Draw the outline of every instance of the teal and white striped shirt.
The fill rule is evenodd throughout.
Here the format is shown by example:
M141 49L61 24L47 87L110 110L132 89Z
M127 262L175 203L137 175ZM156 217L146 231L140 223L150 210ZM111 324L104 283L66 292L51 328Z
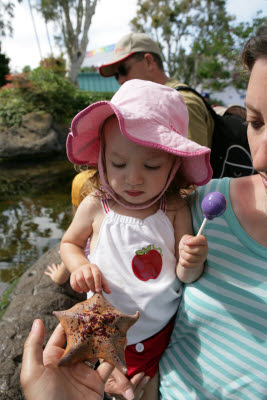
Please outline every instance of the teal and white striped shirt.
M209 252L205 271L199 280L185 287L183 299L180 305L172 338L160 362L160 384L161 400L187 400L191 399L208 400L267 400L267 249L251 239L241 227L232 210L229 197L229 177L221 180L213 180L203 187L198 188L192 202L192 216L194 223L194 231L197 232L203 220L201 205L204 196L211 191L220 191L227 197L227 210L222 216L207 223L203 233L208 238Z

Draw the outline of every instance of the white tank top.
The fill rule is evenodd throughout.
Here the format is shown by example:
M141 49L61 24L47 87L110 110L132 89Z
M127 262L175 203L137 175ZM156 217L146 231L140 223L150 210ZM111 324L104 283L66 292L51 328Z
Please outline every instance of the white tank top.
M165 214L164 200L162 201L160 209L154 214L143 220L127 216L117 214L109 208L108 200L104 199L102 203L106 215L101 226L97 243L92 253L88 256L88 260L99 267L108 281L112 294L103 294L111 304L123 312L132 315L140 310L140 317L136 324L131 327L127 334L128 345L134 344L152 336L158 332L166 325L177 310L180 300L182 288L175 271L177 262L175 255L175 246L174 229L169 219ZM88 298L92 296L92 292L88 292Z

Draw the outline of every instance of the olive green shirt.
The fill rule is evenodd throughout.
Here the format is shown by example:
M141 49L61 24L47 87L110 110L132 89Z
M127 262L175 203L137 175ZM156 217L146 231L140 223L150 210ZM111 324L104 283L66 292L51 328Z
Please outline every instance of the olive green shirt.
M211 148L213 129L214 131L214 121L212 117L204 103L201 98L194 93L190 91L185 91L179 90L184 99L188 109L189 117L188 138L196 142L201 145ZM178 81L176 78L169 78L165 85L174 88L180 86L188 86Z

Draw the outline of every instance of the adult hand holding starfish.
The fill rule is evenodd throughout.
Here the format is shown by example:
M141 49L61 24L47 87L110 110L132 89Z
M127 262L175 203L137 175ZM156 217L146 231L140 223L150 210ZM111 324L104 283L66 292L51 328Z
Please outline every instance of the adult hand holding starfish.
M68 366L58 367L58 362L64 351L63 347L65 343L66 339L62 326L59 324L51 336L43 353L42 347L44 342L45 332L44 323L40 320L35 320L33 324L32 329L25 343L21 373L21 383L25 396L26 400L64 400L78 400L83 399L98 400L103 399L104 393L104 385L114 367L104 361L95 371L83 363Z

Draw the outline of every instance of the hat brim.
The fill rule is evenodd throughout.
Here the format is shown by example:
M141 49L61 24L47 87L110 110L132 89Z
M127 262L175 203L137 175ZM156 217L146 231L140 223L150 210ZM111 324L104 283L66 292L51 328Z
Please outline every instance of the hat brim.
M127 55L121 58L110 63L101 65L99 68L99 72L101 76L106 77L110 77L115 75L117 71L116 70L117 64L127 59L132 55L136 53L134 52L132 52Z
M78 165L82 165L97 166L100 147L100 139L99 135L103 122L114 113L117 117L122 134L131 141L142 146L154 148L165 151L183 159L182 168L182 174L189 184L202 185L208 182L212 176L212 170L209 163L210 153L210 149L205 147L201 146L167 127L160 126L157 121L140 117L121 107L116 106L110 102L106 101L101 101L91 105L84 110L77 114L72 123L71 130L67 139L67 155L71 162Z

